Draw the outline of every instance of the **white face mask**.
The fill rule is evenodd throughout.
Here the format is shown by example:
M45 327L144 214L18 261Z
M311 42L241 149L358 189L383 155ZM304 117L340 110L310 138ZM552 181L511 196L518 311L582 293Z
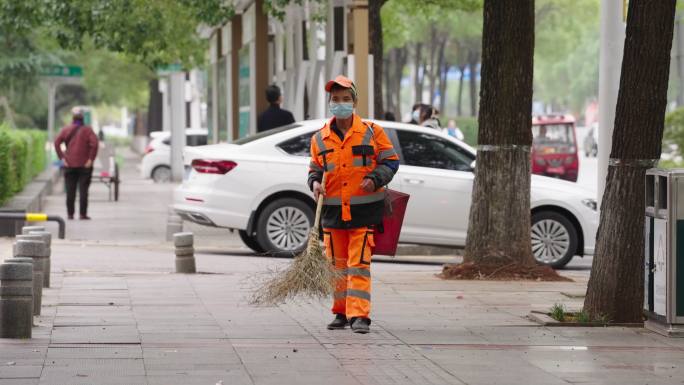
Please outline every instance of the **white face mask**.
M350 117L353 113L354 108L353 103L342 103L330 102L329 105L330 112L337 118L342 119L346 119Z
M414 121L418 122L420 118L420 111L421 110L417 109L412 112L412 117Z

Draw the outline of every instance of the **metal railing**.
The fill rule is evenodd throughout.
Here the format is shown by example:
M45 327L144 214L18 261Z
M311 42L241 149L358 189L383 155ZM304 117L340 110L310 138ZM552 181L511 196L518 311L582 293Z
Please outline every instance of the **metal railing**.
M54 215L50 215L43 213L0 213L0 220L10 220L32 222L44 222L46 221L57 222L59 227L58 231L58 235L59 239L65 239L65 223L64 219L60 216Z

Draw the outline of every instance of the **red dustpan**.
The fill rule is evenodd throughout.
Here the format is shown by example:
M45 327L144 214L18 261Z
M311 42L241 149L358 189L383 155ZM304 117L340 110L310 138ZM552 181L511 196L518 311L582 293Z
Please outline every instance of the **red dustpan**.
M386 205L382 226L377 226L374 237L375 247L372 253L382 255L395 256L404 217L410 195L388 189L388 205Z

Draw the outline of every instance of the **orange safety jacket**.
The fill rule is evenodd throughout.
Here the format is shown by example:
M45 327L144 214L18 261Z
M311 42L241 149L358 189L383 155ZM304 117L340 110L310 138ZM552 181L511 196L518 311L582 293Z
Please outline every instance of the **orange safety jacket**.
M364 121L354 113L352 125L342 140L333 130L335 118L328 121L324 127L313 135L311 142L311 160L309 170L309 184L311 188L313 181L321 181L323 172L327 172L324 203L321 221L324 228L355 228L380 224L382 220L386 193L385 188L396 172L399 158L384 130L377 124ZM365 177L374 181L376 188L374 192L365 192L360 186ZM395 163L394 169L385 163Z

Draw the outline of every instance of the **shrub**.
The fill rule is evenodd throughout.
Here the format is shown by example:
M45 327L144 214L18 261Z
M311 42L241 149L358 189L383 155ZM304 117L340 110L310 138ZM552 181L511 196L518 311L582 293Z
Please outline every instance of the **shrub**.
M477 118L473 117L462 117L454 119L456 124L464 134L464 141L468 144L474 147L477 145L478 125Z
M667 151L669 145L675 145L677 149L677 153L681 156L684 149L684 108L679 108L667 114L665 120L665 128L663 138L663 150Z
M46 135L43 131L37 130L22 130L12 129L5 125L0 125L0 204L4 204L15 194L21 191L28 182L45 169L46 156L45 151Z

